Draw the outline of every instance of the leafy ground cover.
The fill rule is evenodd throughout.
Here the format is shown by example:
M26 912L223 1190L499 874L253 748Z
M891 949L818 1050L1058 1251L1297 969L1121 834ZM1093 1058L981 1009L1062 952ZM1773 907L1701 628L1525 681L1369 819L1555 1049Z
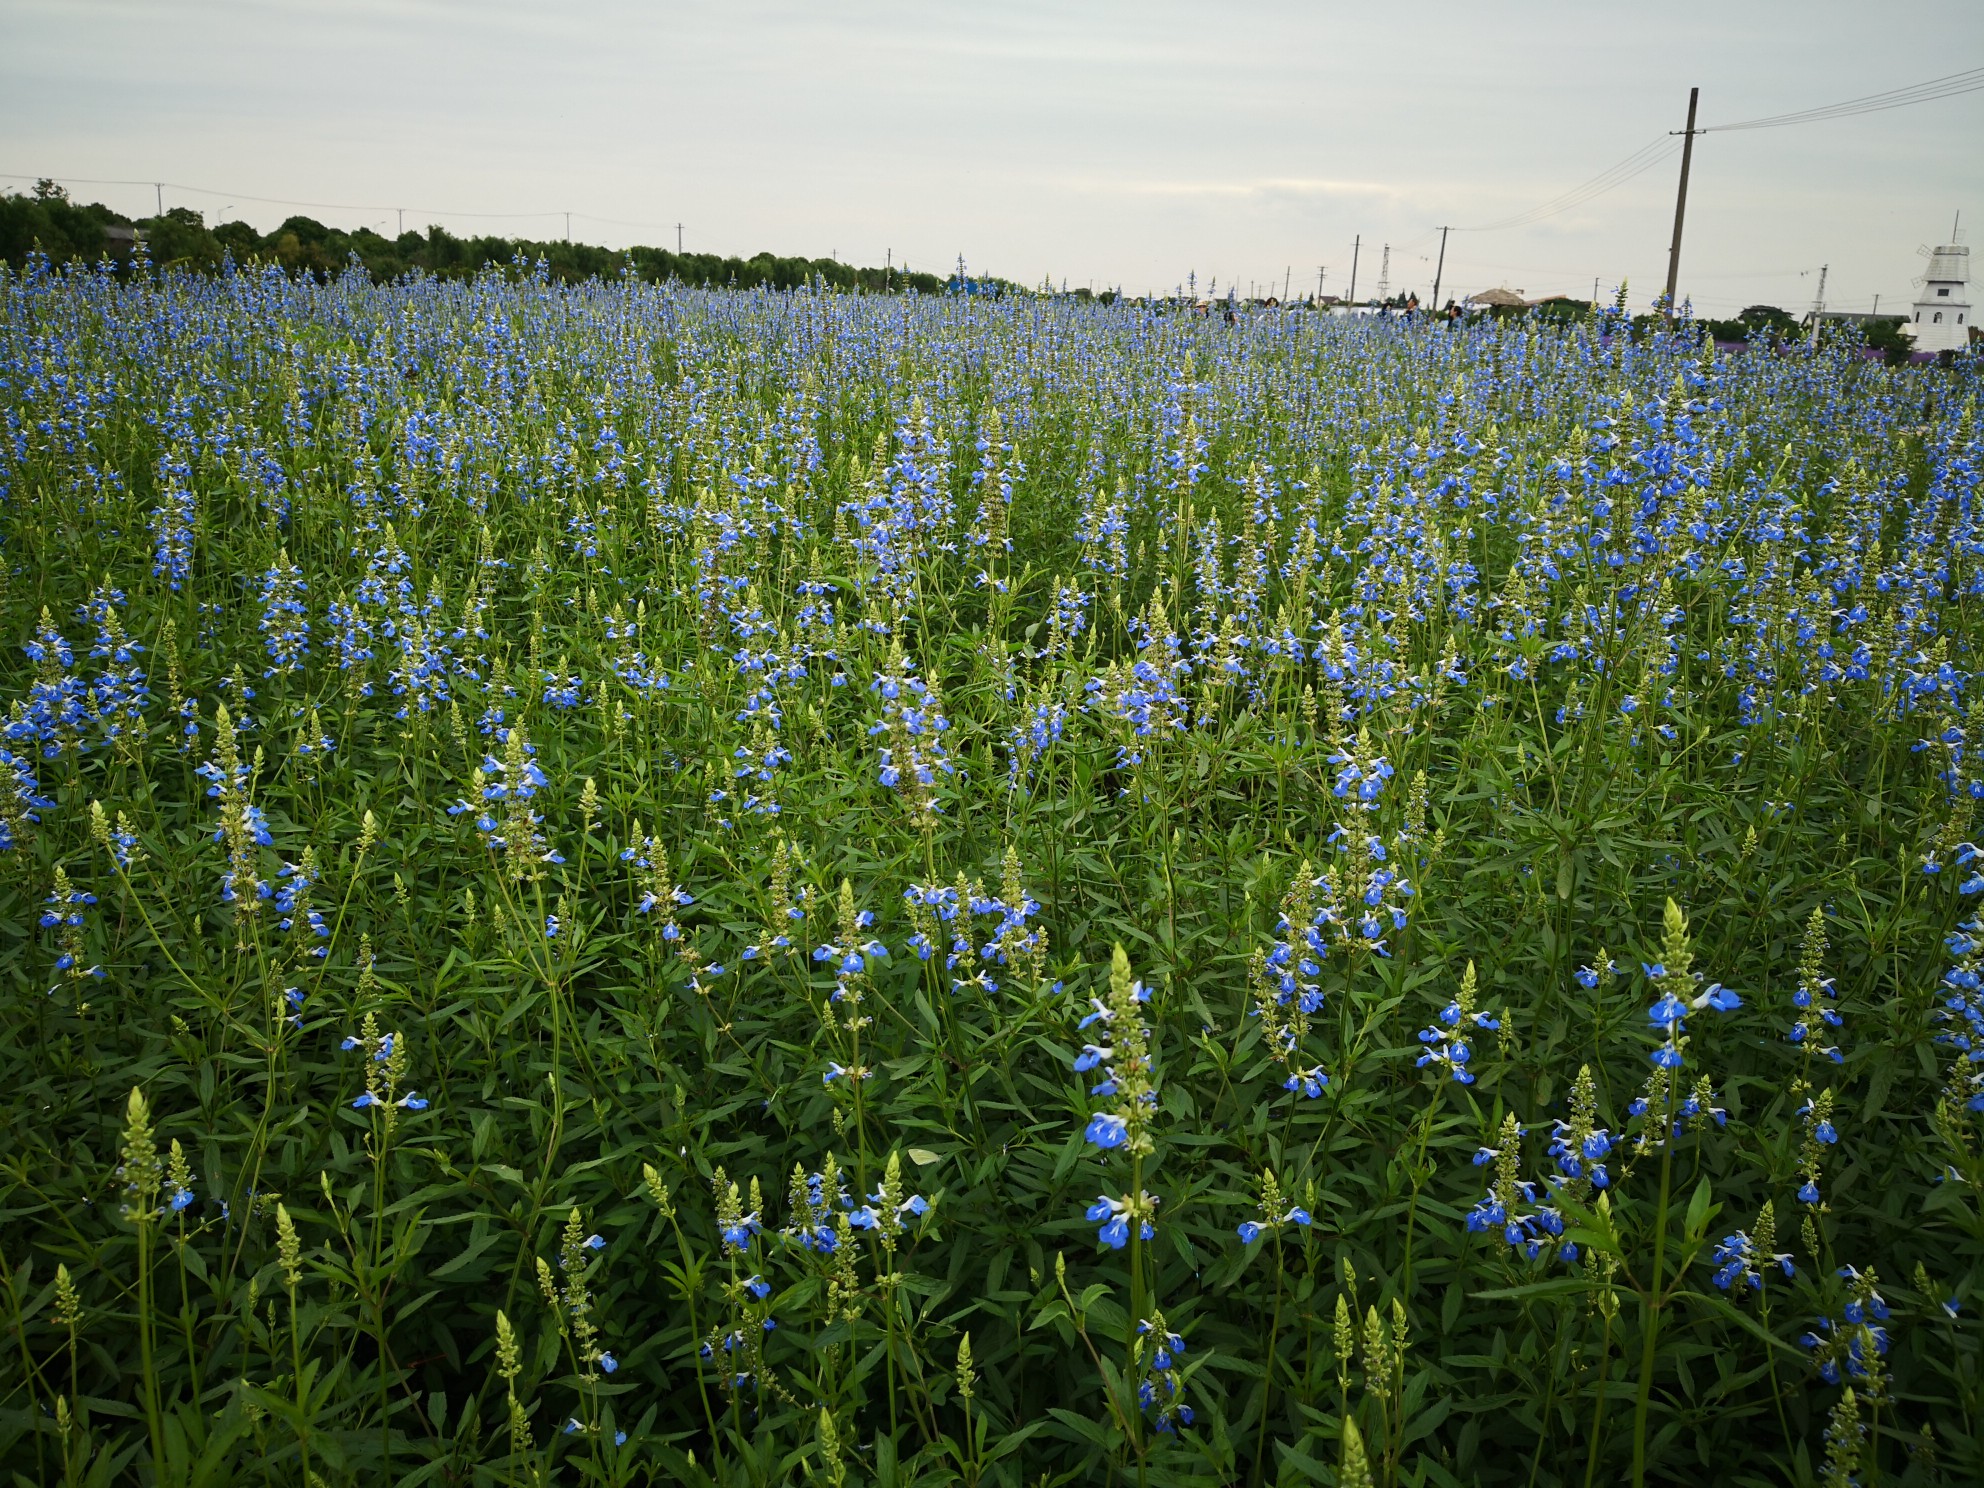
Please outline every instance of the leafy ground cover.
M1690 325L1649 335L1612 311L1566 327L1260 317L1231 326L1131 307L558 284L524 266L454 283L57 272L0 275L5 753L0 755L0 1454L20 1483L1504 1483L1978 1481L1982 865L1968 839L1984 785L1977 365L1887 370L1846 349L1717 360Z

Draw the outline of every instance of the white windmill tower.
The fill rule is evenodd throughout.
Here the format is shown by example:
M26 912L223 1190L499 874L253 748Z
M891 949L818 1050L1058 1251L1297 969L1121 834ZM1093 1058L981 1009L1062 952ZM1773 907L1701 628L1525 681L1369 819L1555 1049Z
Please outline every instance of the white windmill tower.
M1969 344L1972 310L1968 290L1970 248L1955 240L1961 236L1953 227L1952 242L1925 251L1928 259L1907 329L1913 336L1916 351L1933 352L1960 350Z

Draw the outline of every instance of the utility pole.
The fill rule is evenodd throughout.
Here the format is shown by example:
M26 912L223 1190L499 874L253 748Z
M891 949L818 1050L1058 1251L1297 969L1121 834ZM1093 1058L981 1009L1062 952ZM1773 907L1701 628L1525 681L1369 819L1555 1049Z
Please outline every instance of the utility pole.
M681 256L683 250L682 243L682 236L683 224L679 221L675 226L678 238L678 257Z
M1699 88L1692 87L1690 93L1681 166L1670 253L1670 259L1666 287L1666 316L1670 322L1675 318L1679 256L1681 248L1693 139L1697 132L1695 125Z
M1320 306L1323 296L1323 287L1325 275L1325 266L1318 265L1318 284L1316 294L1316 303Z
M892 248L885 249L885 275L884 292L888 293L890 286L890 278L892 271Z
M1361 249L1361 234L1354 237L1353 256L1353 263L1348 292L1348 303L1354 305L1359 253Z
M1450 228L1442 226L1441 231L1441 241L1431 304L1428 309L1437 316L1439 308L1439 294L1443 271L1445 246Z
M1286 303L1292 275L1292 265L1285 266L1284 285L1284 290L1282 300L1284 307Z
M1873 299L1873 306L1871 318L1878 318L1878 307L1880 295L1876 293Z
M1819 347L1821 316L1823 311L1826 281L1830 265L1822 265L1818 289L1814 304L1812 333L1810 345L1814 351Z
M570 241L570 219L571 213L567 210L564 214L565 226L564 239L568 244Z
M404 236L404 207L396 208L397 218L397 223L396 236Z
M162 196L162 183L155 183L155 189L157 205L157 215L163 217Z

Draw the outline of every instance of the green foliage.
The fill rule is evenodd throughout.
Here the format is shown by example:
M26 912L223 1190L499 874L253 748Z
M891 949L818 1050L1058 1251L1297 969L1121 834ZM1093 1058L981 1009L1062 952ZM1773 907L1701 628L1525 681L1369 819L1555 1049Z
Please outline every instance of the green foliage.
M462 239L437 226L388 238L366 227L350 233L295 215L264 236L237 219L208 228L200 212L183 206L135 222L99 205L77 207L48 182L35 196L0 194L0 259L19 271L37 249L56 263L97 261L108 251L103 229L115 223L142 231L152 264L213 271L229 257L240 266L264 261L323 281L346 270L355 260L372 279L385 282L416 271L445 279L469 279L491 265L542 264L554 279L566 282L631 275L647 282L671 280L700 285L789 289L819 282L838 290L945 292L946 277L907 268L858 268L829 259L782 257L766 252L746 258L636 246L622 251L560 240L541 241L490 236ZM1018 287L992 278L974 281L1009 293ZM117 249L111 256L127 262L129 254Z
M1984 955L1968 938L1978 631L1976 366L1888 371L1849 353L1704 358L1696 337L1593 323L1216 320L1081 303L746 294L491 272L461 282L334 280L345 242L296 218L263 250L303 275L0 273L0 691L8 716L0 814L0 1463L29 1483L1462 1484L1977 1482L1984 1140L1951 1007ZM498 255L433 234L363 247L441 276Z

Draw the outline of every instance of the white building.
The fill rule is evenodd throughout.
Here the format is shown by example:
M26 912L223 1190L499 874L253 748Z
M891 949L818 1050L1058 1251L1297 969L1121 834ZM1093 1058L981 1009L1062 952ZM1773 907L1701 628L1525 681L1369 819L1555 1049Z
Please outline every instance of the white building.
M1912 333L1916 351L1933 352L1962 349L1968 345L1972 307L1968 297L1969 247L1948 243L1933 250L1907 330Z

